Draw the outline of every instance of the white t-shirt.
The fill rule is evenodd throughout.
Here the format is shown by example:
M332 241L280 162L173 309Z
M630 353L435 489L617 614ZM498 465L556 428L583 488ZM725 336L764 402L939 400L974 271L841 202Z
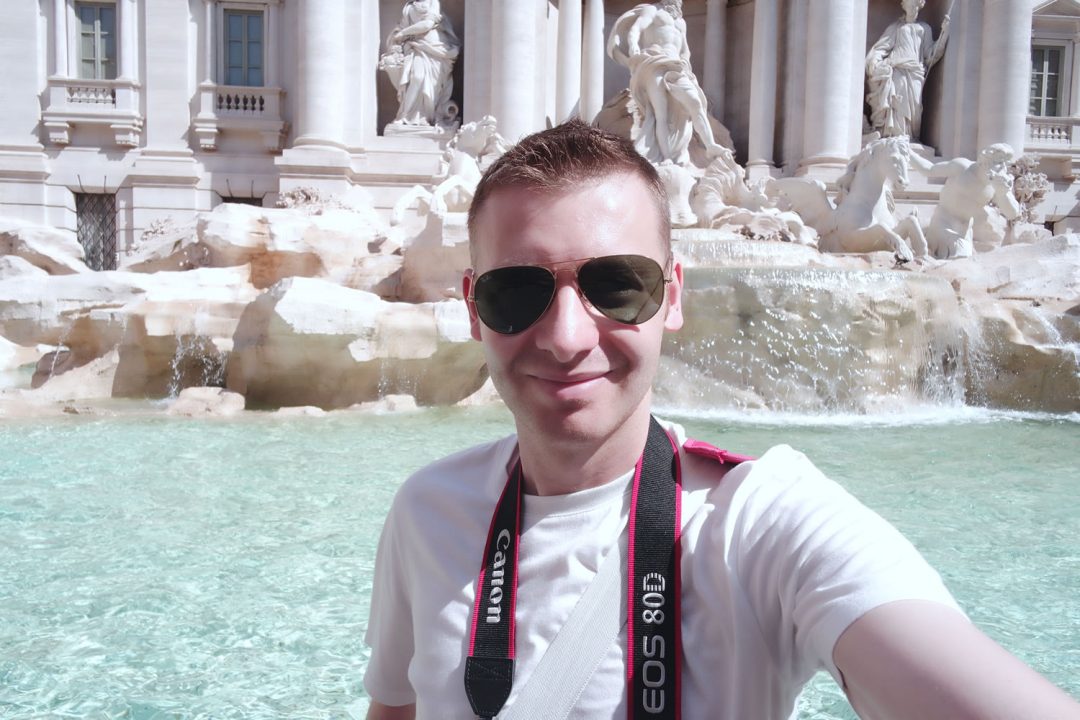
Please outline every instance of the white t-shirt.
M804 455L780 445L758 459L732 468L682 450L682 708L683 718L780 719L793 717L799 692L816 671L824 668L840 680L831 656L838 637L856 619L874 607L899 599L926 599L957 607L938 575L898 531L824 476ZM380 540L366 643L373 649L363 684L371 697L386 705L416 704L418 718L474 718L465 693L463 678L474 592L493 511L516 456L516 438L512 436L450 456L421 470L405 482L395 498ZM524 496L520 539L514 689L504 709L510 706L615 542L624 542L630 503L629 474L603 486L563 496ZM625 627L584 690L571 718L626 718ZM681 427L670 425L681 446L685 439Z

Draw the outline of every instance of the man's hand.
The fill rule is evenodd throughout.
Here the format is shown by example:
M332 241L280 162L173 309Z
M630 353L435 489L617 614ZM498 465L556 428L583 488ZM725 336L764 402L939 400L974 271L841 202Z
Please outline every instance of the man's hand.
M965 720L1038 718L1042 720L1080 720L1080 705L994 642L952 608L925 601L899 601L876 608L854 622L839 638L834 651L834 660L843 677L845 690L859 717L877 720L924 719Z

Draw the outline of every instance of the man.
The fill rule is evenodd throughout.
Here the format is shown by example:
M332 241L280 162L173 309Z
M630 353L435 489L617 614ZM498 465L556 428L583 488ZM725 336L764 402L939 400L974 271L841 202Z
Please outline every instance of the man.
M655 169L625 141L575 121L525 138L491 166L477 188L469 220L473 268L464 277L473 337L483 343L491 377L514 417L518 434L447 458L415 474L399 490L380 541L367 642L374 649L365 678L372 719L514 717L543 672L550 706L531 707L531 717L560 717L554 706L569 698L569 718L677 717L751 719L792 717L800 688L818 669L828 669L845 688L858 712L874 718L1079 718L1080 707L976 630L958 610L936 574L897 532L820 473L804 456L782 446L749 463L683 437L680 428L652 424L649 405L664 333L681 327L682 268L672 257L666 198ZM613 566L618 584L597 617L616 619L611 639L580 649L574 641L597 637L590 626L569 639L559 631L582 617L576 605ZM682 537L673 543L660 517L675 518ZM569 668L597 653L584 677ZM573 652L544 655L568 639Z
M715 141L707 114L707 100L691 69L689 48L686 37L686 23L682 16L682 0L662 0L658 5L644 4L638 5L617 19L608 42L608 55L631 70L630 92L634 108L633 139L638 152L655 163L671 163L685 166L689 161L689 144L695 131L709 158L724 153L725 149Z
M922 112L922 93L927 74L943 55L947 41L950 22L949 14L944 16L941 33L935 42L930 25L917 20L918 14L925 4L925 0L902 0L903 16L889 25L867 54L866 63L867 84L869 88L867 103L871 109L870 126L884 137L905 135L914 140L919 138Z

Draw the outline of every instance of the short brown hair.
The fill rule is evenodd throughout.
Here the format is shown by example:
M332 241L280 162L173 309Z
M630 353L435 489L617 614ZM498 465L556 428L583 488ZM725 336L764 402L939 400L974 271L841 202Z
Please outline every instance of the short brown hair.
M477 219L492 193L498 189L510 187L535 189L541 192L556 192L618 173L625 173L641 178L655 200L660 222L658 233L665 248L670 243L671 227L669 205L664 187L656 168L637 152L630 141L575 119L528 136L512 147L491 165L478 183L468 214L468 225L471 255L475 264L475 234Z

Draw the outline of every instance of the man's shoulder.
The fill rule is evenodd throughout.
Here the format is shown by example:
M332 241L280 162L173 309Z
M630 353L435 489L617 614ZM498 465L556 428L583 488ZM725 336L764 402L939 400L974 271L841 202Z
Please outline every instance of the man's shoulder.
M412 496L423 496L434 490L444 497L459 488L486 486L491 479L501 478L504 484L512 459L516 457L517 437L512 434L505 437L470 447L440 458L419 469L406 479L399 491L399 495Z

